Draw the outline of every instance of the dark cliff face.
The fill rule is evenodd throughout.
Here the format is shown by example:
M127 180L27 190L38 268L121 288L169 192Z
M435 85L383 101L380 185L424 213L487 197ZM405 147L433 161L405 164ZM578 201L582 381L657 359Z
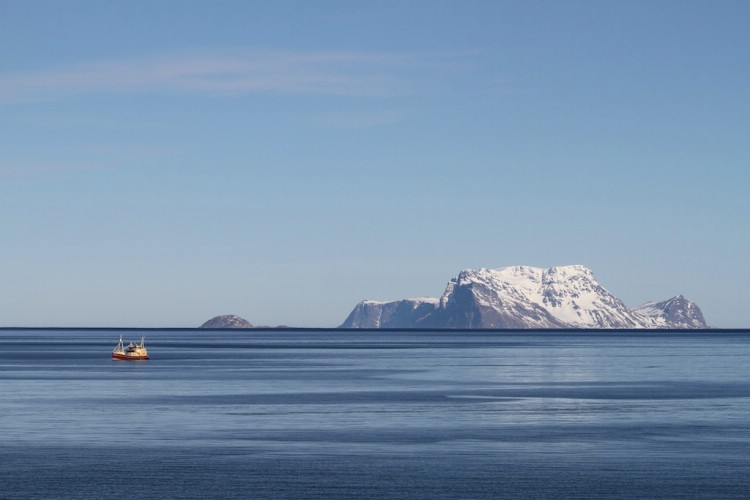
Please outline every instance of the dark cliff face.
M490 288L481 283L466 280L464 273L450 282L441 301L441 307L436 311L434 323L443 328L470 329L495 328L506 329L521 329L536 326L548 328L564 327L565 325L550 315L547 311L535 304L520 304L510 300L505 300Z
M204 323L200 328L219 329L246 328L252 328L253 326L250 322L236 315L224 315L220 316L217 316Z
M483 327L482 311L475 301L473 286L459 286L454 279L448 286L446 294L441 302L441 308L437 311L435 323L444 328L470 329Z

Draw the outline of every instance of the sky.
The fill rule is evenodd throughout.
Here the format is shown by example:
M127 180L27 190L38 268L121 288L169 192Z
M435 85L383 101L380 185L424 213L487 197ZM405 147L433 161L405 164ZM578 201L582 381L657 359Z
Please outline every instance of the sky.
M257 325L333 327L341 324L359 300L440 296L451 277L468 268L581 264L591 268L601 284L630 306L682 294L699 304L709 324L718 327L750 327L750 31L750 1L625 0L621 1L388 0L380 1L86 1L0 0L0 326L194 327L219 314L237 314Z

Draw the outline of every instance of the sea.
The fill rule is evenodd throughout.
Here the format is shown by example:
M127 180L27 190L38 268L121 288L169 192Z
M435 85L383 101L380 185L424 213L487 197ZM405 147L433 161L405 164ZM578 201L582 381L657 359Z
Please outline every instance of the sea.
M0 329L0 499L197 498L382 499L613 498L750 498L750 331L683 332L226 330L104 330ZM110 354L122 333L126 342L144 337L151 357L148 361L115 361Z

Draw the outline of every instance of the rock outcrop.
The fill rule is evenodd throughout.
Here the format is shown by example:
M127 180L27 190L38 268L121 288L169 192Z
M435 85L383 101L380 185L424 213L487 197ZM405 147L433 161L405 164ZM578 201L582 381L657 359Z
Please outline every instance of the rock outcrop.
M236 315L223 315L221 316L217 316L205 322L200 328L219 329L253 328L252 324L246 320Z

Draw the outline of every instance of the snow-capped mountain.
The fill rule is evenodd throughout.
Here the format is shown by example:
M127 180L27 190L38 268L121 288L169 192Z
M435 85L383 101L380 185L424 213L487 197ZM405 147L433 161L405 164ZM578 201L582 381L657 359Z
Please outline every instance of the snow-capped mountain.
M631 311L622 301L599 284L591 270L583 266L573 265L545 269L526 266L517 266L498 269L465 270L449 282L441 299L414 299L391 302L364 301L358 304L341 327L350 328L537 328L707 328L697 305L679 296L669 301L648 304L646 309Z
M652 323L654 328L682 328L686 329L697 328L707 328L707 324L699 307L693 302L678 294L677 296L665 301L659 302L648 302L634 309L634 312L641 316L644 320Z
M253 325L248 321L236 315L224 315L220 316L217 316L202 324L200 328L220 329L237 328L253 328Z

